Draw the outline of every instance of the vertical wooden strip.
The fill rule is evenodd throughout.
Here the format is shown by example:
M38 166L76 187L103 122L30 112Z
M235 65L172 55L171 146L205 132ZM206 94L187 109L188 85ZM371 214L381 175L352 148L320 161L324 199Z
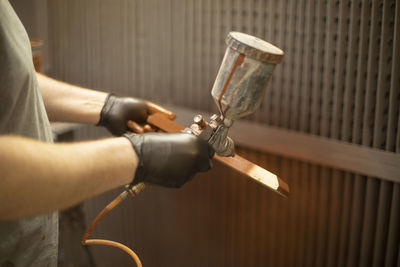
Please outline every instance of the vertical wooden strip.
M360 227L362 224L364 216L364 202L365 194L366 180L364 176L355 175L354 189L352 199L351 218L350 222L349 235L350 233L347 255L346 266L356 266L358 263L360 253L361 231Z
M365 110L363 118L363 123L362 144L370 147L373 143L373 132L374 122L373 118L375 105L376 90L377 86L378 70L376 67L379 63L379 43L376 41L378 38L380 28L379 27L379 22L381 18L379 4L378 0L373 0L372 9L371 23L371 27L369 37L370 43L369 41L368 55L367 74L366 93L364 105Z
M361 6L359 2L355 2L351 2L350 29L349 43L347 48L346 73L344 89L343 108L343 118L341 133L341 139L350 142L352 130L351 126L353 120L353 116L346 116L346 114L353 114L354 112L353 106L356 78L357 74L356 70L357 58L360 57L360 52L357 48L360 38L359 34L360 30L360 20ZM341 208L342 212L341 213L337 243L332 240L330 244L329 258L328 260L331 265L344 266L347 255L348 239L348 234L350 215L351 194L353 185L353 177L347 173L344 176L342 204ZM337 252L334 251L335 244L337 247ZM342 3L342 7L344 8L346 4ZM332 233L335 234L335 229Z
M220 182L221 192L219 192L221 201L221 215L222 213L221 220L221 243L219 247L220 248L220 252L221 266L228 266L228 253L227 255L228 247L228 240L230 232L230 223L228 214L231 210L229 205L229 201L230 187L226 185L230 184L229 176L227 172L223 172L221 175L219 182Z
M60 75L59 77L63 80L67 80L66 68L68 65L68 52L67 48L68 36L68 27L67 25L68 21L69 9L68 11L69 2L64 2L61 4L62 8L60 9L64 11L60 13L62 14L59 18L61 22L60 29L61 27L61 32L62 32L60 40L60 56L61 54L60 61Z
M374 119L373 113L375 108L374 101L377 94L379 99L379 91L383 89L379 87L379 75L375 76L378 71L376 67L380 60L379 49L380 48L375 40L377 39L380 29L379 23L381 19L381 11L378 1L374 1L372 6L373 14L371 19L372 25L370 33L370 39L369 54L371 57L368 63L368 72L367 85L366 100L365 104L366 110L364 114L363 133L363 145L369 145L376 146L381 142L382 138L381 134L372 136L375 127L380 128L380 123ZM377 179L368 177L367 182L365 209L365 215L362 230L361 248L359 264L366 266L368 266L372 263L373 247L375 236L378 197L380 184ZM377 86L377 91L375 91L375 86Z
M205 4L205 15L204 22L205 26L204 31L205 38L207 42L203 47L204 51L203 52L207 57L203 64L203 68L205 71L204 84L202 87L209 91L203 93L204 97L204 105L203 109L209 111L215 106L212 98L210 93L213 85L214 79L213 75L215 71L214 70L212 62L216 54L215 47L213 46L214 40L212 32L212 28L214 27L214 15L215 11L212 4L213 1L207 0Z
M396 2L391 5L390 9L395 10L394 19L393 25L394 23L393 38L393 44L391 60L392 64L391 68L390 85L389 103L388 118L388 122L386 142L386 150L392 151L396 151L396 128L398 133L400 133L400 130L397 124L399 120L400 116L400 79L398 73L400 73L400 4ZM400 143L398 140L397 144ZM396 6L394 8L393 4Z
M202 85L204 76L204 72L202 68L202 65L204 61L202 57L202 48L205 42L203 38L203 32L204 28L203 23L204 5L203 1L195 1L195 12L194 29L196 33L195 45L195 55L196 55L194 64L196 65L195 72L195 79L196 83L194 88L196 97L195 102L195 108L202 109L204 104L203 101Z
M339 139L340 135L341 122L343 117L346 117L346 115L342 116L343 97L343 93L345 85L345 81L348 74L346 68L346 56L347 54L346 49L349 37L348 33L350 20L348 13L349 6L350 2L343 1L339 3L339 9L338 26L337 31L334 36L334 40L337 39L336 56L334 66L334 82L332 113L332 120L330 126L330 137L332 138ZM356 3L351 4L351 8L354 9L353 5L356 5Z
M257 258L256 262L257 266L266 265L271 252L268 247L269 241L271 237L271 219L269 215L272 214L271 211L270 199L271 197L265 190L259 190L260 198L260 205L258 205L259 212L261 217L260 222L261 226L259 230L259 234L261 237L257 243L259 247L260 253ZM270 155L262 154L262 158L266 164L266 166L270 171L271 169Z
M91 57L91 53L89 45L92 41L90 32L91 18L88 17L88 7L89 3L87 2L82 4L81 3L84 14L84 22L86 22L82 26L84 29L83 47L85 50L85 86L89 87L94 88L93 82L93 78L90 71L90 67L92 58Z
M361 26L361 31L359 44L358 51L357 74L356 89L355 102L354 123L352 137L352 142L357 144L361 144L362 136L363 116L364 110L365 92L367 73L367 64L369 56L368 48L370 23L371 9L369 2L363 2L362 3Z
M338 246L339 250L337 253L337 266L345 266L347 260L350 243L350 235L349 235L351 227L351 221L353 192L355 192L354 187L356 176L349 173L345 173L344 180L344 184L343 199L341 207L341 213L339 225L340 225Z
M147 58L146 57L146 43L145 45L146 38L145 19L145 13L144 15L145 8L145 4L147 1L142 0L138 0L137 3L136 15L137 17L137 33L138 31L137 40L137 48L136 53L138 56L138 61L137 65L138 65L137 71L138 75L137 74L138 80L138 88L140 93L140 97L144 97L147 90L149 90L148 86L146 82L147 75L146 62Z
M54 17L56 10L55 6L56 2L57 1L51 1L48 5L48 25L49 23L48 29L49 47L48 45L49 51L49 59L48 57L49 65L50 69L48 74L53 76L53 78L55 74L57 69L57 65L54 63L58 61L58 54L56 50L58 39L56 35L57 31L53 30L56 28L56 21Z
M188 23L186 14L187 10L187 2L181 3L181 0L175 0L173 6L173 10L179 11L180 16L173 16L174 20L175 19L173 27L179 27L179 31L175 31L174 38L172 41L175 46L175 53L180 54L179 61L176 61L176 67L177 71L173 82L176 86L176 98L172 101L176 105L184 102L184 90L186 83L187 72L186 71L188 67L186 64L186 60L188 56L188 46L186 41L187 37L187 25Z
M361 27L361 36L359 46L359 59L357 65L358 72L357 73L356 97L354 121L353 134L352 142L361 142L362 138L362 133L360 129L362 129L363 118L364 98L365 100L364 91L366 68L365 68L368 58L368 46L369 18L371 10L369 3L363 2L362 4ZM352 266L358 263L360 251L361 230L360 228L363 218L363 206L365 190L365 178L356 174L355 178L354 189L352 200L352 213L350 223L350 235L348 243L348 251L344 252L347 256L346 261L346 266Z
M386 247L385 256L385 261L384 266L398 266L400 259L399 251L400 245L399 247L400 239L400 227L399 229L400 221L400 184L396 183L393 187L393 194L391 206L390 211L390 219L388 231L388 239Z
M243 18L244 24L242 30L244 32L253 35L255 35L255 30L253 26L254 24L254 18L252 12L253 14L254 8L254 0L247 0L247 4L243 7L243 11L245 15Z
M275 37L275 33L277 30L277 25L276 27L277 20L275 15L278 13L278 2L271 0L269 0L266 5L263 14L263 18L265 22L265 36L266 40L278 46L279 47L278 41ZM277 75L282 67L278 66L270 80L270 84L268 86L266 95L268 100L268 117L266 121L269 125L273 125L275 118L275 108L276 110L275 95L279 89L277 85L278 75Z
M133 34L130 28L131 24L129 24L129 17L128 12L130 11L128 7L128 2L125 0L121 0L120 10L121 16L120 15L121 33L120 31L121 37L121 52L120 54L122 62L121 67L121 73L122 77L121 86L125 95L134 95L129 85L130 84L128 80L131 76L132 71L130 67L133 65L128 61L130 60L132 51L129 49L130 45L130 41L129 37Z
M389 25L393 23L392 19L394 15L392 4L392 0L385 0L383 3L382 18L380 19L381 23L379 53L379 69L377 83L377 90L375 106L373 137L373 147L380 149L385 149L385 136L384 132L387 128L387 116L389 103L388 96L390 93L390 79L387 78L391 76L391 65L393 46L393 26Z
M361 20L360 16L361 12L361 6L360 2L352 2L351 6L350 25L349 41L347 49L346 70L345 84L343 100L343 110L341 111L343 114L343 121L341 131L341 140L346 141L351 141L352 127L353 117L345 114L355 114L354 106L356 86L356 79L358 71L357 68L357 61L361 55L359 50L357 50L357 47L360 42L360 36Z
M237 239L236 245L237 255L235 261L237 265L242 266L246 265L246 264L253 255L254 250L248 252L247 248L249 245L249 237L251 233L250 225L250 221L252 220L250 209L251 211L249 200L254 197L253 194L250 182L248 179L243 179L243 177L240 177L240 186L241 190L238 196L240 213L237 219L238 221L238 232L236 233ZM246 156L252 156L251 155L247 151Z
M287 18L283 20L286 22L282 32L289 34L284 34L283 45L287 57L291 59L291 64L286 64L282 62L282 67L287 69L287 72L282 77L282 86L280 89L281 93L280 114L280 126L286 128L290 128L290 116L293 111L291 103L292 94L293 90L298 90L298 84L294 87L292 84L294 73L294 63L296 56L295 50L295 46L291 45L296 42L297 35L295 30L296 26L296 11L297 1L293 2L288 1L285 6L286 12L282 14Z
M390 211L392 199L393 187L393 183L384 181L381 181L378 204L377 220L376 229L377 227L373 250L372 265L375 267L384 266L384 262L387 242L388 238L388 233L390 218Z
M311 165L310 170L310 182L309 186L310 190L308 201L307 222L305 226L307 234L305 239L307 244L305 246L306 250L304 251L305 255L304 266L312 266L316 265L317 235L318 216L316 216L319 204L319 197L318 193L320 186L320 168L314 165Z
M140 38L138 30L138 25L139 23L137 14L139 5L138 1L128 1L127 11L126 13L129 32L128 35L128 62L127 84L126 86L130 88L131 93L135 96L139 96L138 91L140 90L138 85L139 75L139 67L138 60L139 56L138 50L138 46Z
M149 63L147 71L150 75L147 78L149 85L149 94L147 94L146 99L150 99L156 102L160 102L162 99L162 94L159 89L157 85L161 79L160 66L163 59L161 56L162 52L162 35L157 28L161 26L162 16L160 8L160 4L155 0L147 0L148 3L146 13L150 16L146 16L146 24L150 26L146 31L148 37L146 41L147 45L146 54L146 59ZM153 20L153 17L158 18Z
M211 32L214 33L211 38L214 38L213 42L214 44L212 48L215 52L214 61L210 62L214 67L214 74L213 72L211 76L212 78L212 83L213 85L215 79L218 72L218 70L222 60L223 51L225 50L224 42L222 41L225 37L225 33L221 30L224 23L223 18L221 13L223 12L222 7L222 1L213 1L215 16L214 24L212 29ZM214 101L209 101L212 102Z
M315 2L311 0L306 2L306 11L304 15L306 18L306 29L304 35L305 35L304 52L302 63L299 67L303 73L301 88L301 105L299 121L300 126L299 130L303 132L310 132L310 125L311 109L310 107L312 103L311 99L312 83L312 68L316 68L313 62L315 62L313 55L319 51L314 51L316 33L311 34L316 26L318 26L314 22L315 6Z
M225 9L226 13L226 23L225 21L226 29L227 29L226 34L230 33L229 32L234 30L233 24L234 26L233 8L234 10L233 4L233 0L223 0L225 4L223 9Z
M329 222L328 213L329 215L330 201L330 188L332 188L332 181L331 170L327 168L321 168L320 177L315 178L320 180L320 185L318 189L318 209L316 215L318 221L317 224L317 234L316 251L315 260L316 266L325 266L326 264L327 235Z
M277 258L277 266L287 266L287 262L288 256L286 253L288 246L289 240L288 242L289 236L289 229L288 210L289 208L287 200L282 198L278 198L278 211L279 211L276 215L279 219L278 223L279 227L277 232L275 233L277 236L276 242L277 250L276 256ZM287 181L291 182L290 172L291 166L291 160L286 158L280 158L280 166L278 174L281 177L286 177Z
M156 1L155 4L157 12L156 15L158 23L156 25L156 31L158 34L158 39L159 39L157 47L158 55L156 71L155 75L158 76L155 84L156 90L160 96L160 101L164 100L166 104L170 103L169 96L174 97L172 96L168 82L168 77L171 69L167 62L170 51L169 44L167 38L167 36L170 32L168 21L169 14L168 5L169 0L166 0L161 2Z
M266 266L276 266L277 261L276 257L277 253L277 248L276 244L279 237L271 231L268 231L268 235L269 237L265 249L268 253L264 257L264 261ZM277 205L277 198L271 195L269 198L269 210L271 215L275 215L270 217L269 221L270 229L278 229L279 225L279 219L277 215L279 208ZM269 170L277 174L278 167L278 163L279 157L272 155L270 155L269 160L270 161Z
M283 251L287 251L287 253L283 255L284 261L285 266L294 266L297 262L296 257L296 253L299 248L297 244L300 237L299 224L301 224L301 215L302 211L301 200L301 193L302 187L301 182L304 178L301 174L301 163L292 159L291 164L289 171L290 173L286 179L290 178L290 180L287 180L295 190L291 192L290 199L285 199L285 207L287 215L287 222L288 226L287 235L287 239L286 243L282 249Z
M348 24L349 20L348 15L348 3L342 1L339 3L337 2L334 4L338 4L339 14L338 18L334 18L338 22L337 29L333 36L333 40L329 41L337 42L335 50L336 57L334 63L334 70L333 93L332 98L333 104L331 112L332 119L330 125L330 129L329 134L331 138L339 139L340 135L339 131L342 119L341 113L343 97L344 81L346 76L345 61L345 57L348 34ZM343 199L339 193L343 187L343 173L337 171L333 171L333 175L331 179L332 200L330 204L330 212L329 217L332 218L329 223L328 242L327 246L326 263L327 266L336 266L337 255L339 236L339 223L333 223L333 218L337 218L339 222L341 214L339 210ZM325 121L329 121L327 117L323 116ZM353 11L355 3L353 3L351 7ZM331 69L325 71L329 73Z
M306 163L300 163L300 169L298 175L299 183L296 189L298 193L299 209L299 219L296 225L297 238L295 244L295 258L294 263L300 266L305 266L305 258L307 254L306 242L308 232L306 227L308 218L308 206L307 204L310 193L310 179L309 170L310 166ZM299 249L303 247L305 249Z
M96 24L95 30L96 28L96 43L97 41L98 52L95 63L97 63L96 72L97 73L96 78L98 78L97 83L98 81L99 88L104 88L104 84L103 82L104 78L103 74L104 62L104 58L102 53L102 49L103 45L102 46L101 31L101 3L100 1L96 1L96 7L93 9L97 10L97 14L95 22Z
M337 266L337 255L339 248L338 244L339 242L339 232L341 217L341 209L344 198L342 195L344 183L343 182L344 178L344 174L341 172L333 169L331 179L331 186L330 190L331 192L331 196L329 206L329 214L328 221L329 219L328 228L328 232L326 236L327 244L326 251L326 266Z
M373 178L367 178L367 184L365 200L364 209L364 215L362 227L362 236L360 242L360 253L359 266L370 266L372 262L374 238L375 234L376 222L377 210L377 206L379 191L380 184L378 180Z
M277 78L279 78L278 85L275 89L277 89L275 94L277 103L279 103L276 108L276 112L275 117L276 121L274 125L281 127L286 127L284 121L286 122L284 115L289 107L286 100L285 96L287 85L287 77L284 75L282 75L283 71L289 66L290 68L289 62L283 61L280 64L280 72ZM288 33L288 27L290 19L287 15L289 8L287 0L283 0L279 2L281 3L280 9L278 29L278 36L276 37L279 44L283 51L289 51L290 46L286 42L287 38L290 38L284 33Z
M281 112L280 106L281 100L282 94L281 89L282 91L282 80L279 74L285 68L284 61L283 61L276 70L274 74L276 78L273 88L273 94L270 96L272 97L271 106L272 110L271 111L272 118L271 125L278 126L280 122L280 110ZM273 19L270 19L275 22L270 25L274 25L274 34L276 31L276 36L275 33L273 39L279 47L285 51L284 40L284 30L286 23L286 19L282 17L285 12L286 5L286 1L279 1L277 8L279 8L279 12L276 13L281 15L277 16Z
M374 140L373 145L377 148L382 148L383 143L386 143L386 149L390 148L389 141L383 131L383 127L387 129L387 127L383 126L386 122L387 107L389 106L390 100L386 98L390 93L390 82L387 78L391 71L390 61L393 60L391 53L393 50L391 39L393 38L393 26L390 24L393 22L394 12L393 8L394 2L386 0L383 4L383 16L380 51L378 86L378 96L376 102L375 120L376 122L374 129ZM380 186L378 206L375 240L373 250L373 266L383 266L384 258L385 245L387 241L387 229L389 222L389 212L392 195L392 183L381 181Z
M337 19L336 14L338 13L336 5L331 1L327 2L326 10L327 16L326 18L327 22L325 30L324 55L323 67L322 68L323 72L322 95L320 110L321 109L320 127L319 132L321 136L330 137L329 126L331 120L331 115L332 115L330 111L331 107L332 91L334 84L333 78L334 64L337 52L335 50L335 46L338 41L334 38L337 34Z
M148 42L151 38L151 33L153 32L152 28L152 24L150 17L154 16L154 13L150 11L152 10L151 3L152 0L140 0L141 6L140 14L141 28L142 46L140 50L141 56L141 71L142 75L141 80L141 97L147 98L151 95L153 97L151 85L151 80L154 79L151 72L151 58L150 56L151 52L156 53L156 51L152 51L152 45ZM154 101L156 99L151 99Z
M230 243L229 245L230 251L229 257L230 259L229 265L234 265L237 261L237 257L238 253L237 248L236 250L238 244L237 241L237 235L239 227L239 219L240 209L238 201L238 197L240 193L240 187L242 184L240 178L235 181L232 181L231 186L232 193L231 196L231 206L232 210L230 222L231 222Z
M316 37L314 41L315 55L313 62L312 88L311 103L311 123L310 132L313 134L318 134L319 132L320 110L321 92L321 86L322 84L321 77L323 74L322 67L323 49L323 34L326 22L324 22L325 13L324 12L324 7L319 0L317 3L317 13L316 18L315 25L317 25L316 32Z
M309 69L306 63L308 59L305 54L309 51L309 47L306 43L306 35L305 30L306 26L306 18L305 14L306 6L306 1L300 1L296 8L296 13L292 15L298 18L294 20L294 27L296 35L296 39L294 47L295 55L295 60L293 65L294 71L294 77L291 81L289 90L293 91L291 103L290 124L289 128L293 130L298 130L302 127L300 125L301 115L304 111L304 107L309 105L301 105L302 96L303 94L308 95L308 87L304 87L303 76L309 76Z
M396 262L398 267L400 263L400 227L399 229L400 221L400 184L397 183L393 185L393 190L391 202L390 213L387 237L387 241L385 255L384 267L395 266ZM394 40L393 53L394 55L399 54L398 50L399 46L398 46L400 38L400 4L396 2L395 12L394 35L395 33ZM395 147L396 147L395 152L400 154L400 116L398 117L397 136ZM399 69L399 57L395 57L391 60L398 61L393 63L392 70ZM397 74L397 79L397 86L400 82L400 79ZM395 84L393 77L391 80L392 87ZM387 148L391 146L387 143ZM395 75L395 72L392 72L392 75Z
M188 84L187 88L191 89L187 91L187 95L186 99L187 105L192 107L196 107L195 102L192 100L195 96L193 91L195 87L195 68L194 64L196 59L195 54L195 48L194 44L196 40L195 39L195 28L194 19L196 11L195 12L194 1L190 0L188 6L188 18L189 22L188 33L188 43L190 46L188 50L189 50L189 54L188 61L187 63L189 67Z
M328 2L324 8L326 8L325 12L327 15L326 19L327 21L325 30L324 49L324 56L323 60L324 64L321 70L323 75L322 92L322 100L320 108L321 116L319 123L319 133L323 136L329 136L329 123L331 122L330 103L330 99L332 99L332 90L335 83L332 71L334 68L334 64L337 53L335 48L336 42L335 38L338 27L337 22L338 18L336 18L334 14L340 13L336 11L339 8L332 2ZM326 259L326 251L328 247L326 240L329 222L328 217L330 205L329 204L328 189L333 187L328 185L339 181L335 180L330 181L331 175L330 170L326 168L322 168L321 174L320 178L321 182L319 190L319 199L317 233L316 256L316 266L323 266L327 264Z

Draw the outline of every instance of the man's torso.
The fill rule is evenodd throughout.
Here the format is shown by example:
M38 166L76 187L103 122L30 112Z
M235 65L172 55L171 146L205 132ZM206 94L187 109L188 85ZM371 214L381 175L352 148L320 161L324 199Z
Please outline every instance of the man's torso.
M0 0L0 135L8 134L28 137L47 142L52 142L52 134L38 86L32 60L29 40L25 30L12 8L7 0ZM58 228L58 217L56 213L36 217L12 221L0 221L0 267L7 266L57 266Z

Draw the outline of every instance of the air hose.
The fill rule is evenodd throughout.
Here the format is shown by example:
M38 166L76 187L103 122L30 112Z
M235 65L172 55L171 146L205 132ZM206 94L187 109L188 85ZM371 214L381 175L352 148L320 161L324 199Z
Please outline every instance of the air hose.
M90 235L98 224L103 218L104 216L117 206L124 200L129 196L135 196L144 190L146 184L140 183L132 187L128 186L122 193L108 204L96 217L92 222L89 227L84 234L81 241L81 245L103 245L116 247L124 251L129 254L134 261L138 267L142 267L141 261L134 251L128 247L120 243L113 241L102 239L88 239Z

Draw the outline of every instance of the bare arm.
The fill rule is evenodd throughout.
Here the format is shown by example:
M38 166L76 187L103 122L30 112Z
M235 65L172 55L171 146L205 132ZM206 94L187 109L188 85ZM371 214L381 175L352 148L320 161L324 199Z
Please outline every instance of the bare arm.
M137 165L138 159L128 139L122 137L89 142L69 144L50 144L19 137L3 136L0 141L0 219L10 219L44 213L65 208L106 191L131 182Z
M37 78L48 116L50 121L70 122L74 122L94 124L98 123L100 116L100 112L104 104L107 93L88 89L62 82L51 78L37 72Z

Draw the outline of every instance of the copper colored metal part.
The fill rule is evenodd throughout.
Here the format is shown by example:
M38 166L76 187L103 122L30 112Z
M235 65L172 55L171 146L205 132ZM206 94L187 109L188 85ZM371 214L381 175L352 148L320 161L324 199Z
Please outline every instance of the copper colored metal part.
M283 196L288 196L289 192L289 187L286 182L285 182L276 175L249 161L236 154L234 157L222 157L215 155L215 159L252 179L260 183ZM181 132L184 128L183 126L172 121L162 114L155 114L150 116L149 115L147 122L166 132Z
M148 102L147 104L149 111L150 114L154 114L161 113L165 115L168 119L173 120L176 118L176 114L171 111L163 107L152 102Z
M185 129L184 128L182 125L181 125L169 119L164 115L159 113L158 113L148 116L147 122L152 125L166 132L179 132Z
M153 132L156 130L152 127L150 126L152 125L147 124L143 126L144 132Z
M289 193L289 187L286 182L285 182L280 178L276 175L251 162L237 154L233 157L222 157L215 154L215 159L216 159L226 165L243 174L264 185L283 196L287 197Z
M141 134L145 132L145 129L141 126L135 122L133 121L128 121L127 125L130 130L136 133Z

